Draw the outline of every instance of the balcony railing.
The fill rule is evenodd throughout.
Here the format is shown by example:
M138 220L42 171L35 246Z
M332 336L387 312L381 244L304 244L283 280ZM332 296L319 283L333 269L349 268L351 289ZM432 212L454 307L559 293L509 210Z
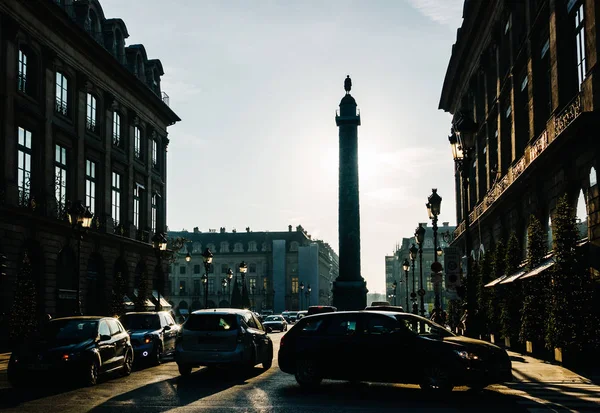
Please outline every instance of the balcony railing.
M536 140L526 147L524 155L509 168L507 174L494 184L486 194L481 202L475 206L469 214L469 222L472 223L478 219L488 210L507 189L551 143L546 129ZM579 94L568 104L562 112L555 116L554 120L555 132L555 137L561 133L583 112L582 99L582 95ZM454 232L455 239L461 235L465 230L465 223L464 219L456 228Z

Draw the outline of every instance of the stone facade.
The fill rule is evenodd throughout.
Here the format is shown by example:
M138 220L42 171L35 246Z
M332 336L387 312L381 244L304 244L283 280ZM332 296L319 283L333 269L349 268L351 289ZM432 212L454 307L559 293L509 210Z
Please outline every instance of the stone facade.
M121 19L106 18L97 0L71 1L32 0L0 2L0 61L3 67L0 88L3 99L0 111L0 254L6 256L6 276L0 279L0 313L9 314L19 270L25 254L31 259L38 296L37 309L54 317L72 314L77 310L77 294L84 314L107 314L114 272L120 271L125 274L129 290L133 289L135 276L147 275L157 289L159 269L150 241L153 233L166 229L166 173L167 127L180 120L167 104L167 96L161 91L160 80L163 70L159 60L147 58L143 45L124 46L128 30ZM79 249L79 238L67 221L67 208L78 199L95 214L91 229L84 234ZM118 174L118 186L113 175Z
M202 254L207 247L214 255L211 268L208 274L208 295L207 303L209 308L230 306L230 295L236 278L241 284L241 276L238 269L241 262L246 262L248 269L245 279L249 294L252 309L259 312L263 310L273 310L276 314L286 310L306 309L310 305L331 305L331 293L332 283L339 275L339 257L326 242L315 240L299 225L294 232L290 224L288 231L274 232L260 231L254 232L247 228L245 232L228 231L224 228L201 233L197 227L193 232L184 231L167 233L170 238L181 238L185 240L182 249L178 251L170 267L168 292L167 297L175 310L184 312L204 308L205 298L205 285L202 281L205 271ZM235 273L230 285L222 286L230 268ZM188 263L185 258L189 252L191 258ZM308 285L312 289L308 295ZM303 291L299 285L305 285Z
M463 23L459 29L445 78L439 108L454 114L462 110L474 119L478 127L474 156L469 164L469 192L463 195L458 169L456 173L457 225L455 243L458 247L463 245L465 226L461 203L467 198L470 221L470 254L477 257L481 249L488 250L499 240L506 242L511 232L515 232L526 252L528 220L532 214L538 217L551 239L552 221L558 198L565 194L574 207L580 198L586 202L589 223L587 234L590 248L595 251L600 243L600 230L598 226L598 192L596 176L600 143L596 136L600 118L598 108L598 27L595 23L600 16L600 4L595 0L561 1L528 0L521 2L495 0L487 2L465 2ZM597 269L597 258L591 265Z

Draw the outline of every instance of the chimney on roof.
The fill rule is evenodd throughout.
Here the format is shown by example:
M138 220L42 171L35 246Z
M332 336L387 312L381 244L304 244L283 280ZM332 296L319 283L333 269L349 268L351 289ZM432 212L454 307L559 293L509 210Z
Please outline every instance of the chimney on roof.
M288 231L291 232L292 232L292 225L288 225Z
M250 229L250 227L246 227L246 231L247 233L251 232Z
M449 222L443 222L443 227L448 227L449 226Z
M193 233L196 234L200 233L199 228L200 227L194 227L193 229Z
M422 227L427 228L427 223L425 222L421 223L419 223Z
M224 227L220 227L220 233L225 233L226 232L226 228Z

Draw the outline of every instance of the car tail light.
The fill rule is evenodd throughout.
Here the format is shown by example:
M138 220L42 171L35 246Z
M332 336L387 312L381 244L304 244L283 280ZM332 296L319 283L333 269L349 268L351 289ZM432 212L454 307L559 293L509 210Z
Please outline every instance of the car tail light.
M285 343L286 340L285 339L287 335L283 335L280 340L280 347L283 347Z

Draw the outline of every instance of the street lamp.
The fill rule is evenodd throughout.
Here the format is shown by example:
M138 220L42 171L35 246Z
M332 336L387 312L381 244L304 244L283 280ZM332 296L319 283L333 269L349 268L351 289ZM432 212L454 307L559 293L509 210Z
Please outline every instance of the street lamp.
M310 303L311 297L310 295L312 290L310 284L308 284L307 291L307 310L309 306L310 308Z
M475 311L475 287L473 278L471 272L471 255L469 252L471 242L469 231L469 198L468 194L469 184L470 165L473 150L475 146L476 134L478 126L466 113L460 111L455 114L453 121L453 125L449 139L457 171L461 173L462 187L462 199L464 227L464 250L467 261L467 277L466 281L467 287L467 304L466 308L468 313L466 331L470 337L474 337L478 334L473 329L473 323Z
M441 257L443 255L443 251L441 247L439 245L436 250L436 253L438 257Z
M409 305L408 281L408 272L410 268L410 264L407 258L406 260L406 257L402 265L403 269L405 273L405 282L406 302L406 307L405 311L408 311Z
M209 248L206 248L202 255L205 269L205 273L201 280L204 284L205 296L205 303L204 308L208 308L208 275L213 259L213 255ZM187 256L186 259L187 261Z
M162 311L161 298L161 293L164 286L164 276L162 264L162 252L166 250L167 246L167 239L163 233L156 232L153 236L151 240L157 259L157 263L159 268L157 292L157 303L155 307L155 311Z
M437 244L438 216L441 211L441 203L442 199L437 193L437 189L433 188L432 193L428 198L428 202L426 205L430 219L432 219L434 254L434 263L438 263L438 242ZM434 308L437 312L439 310L441 302L440 301L440 288L434 288L435 295Z
M231 306L231 282L234 274L232 269L230 267L227 271L227 276L226 281L227 279L228 293L228 300L230 303Z
M423 245L425 233L425 229L420 222L415 231L415 239L418 245L419 259L420 286L420 288L418 292L420 304L420 310L421 316L425 316L424 298L425 292L423 282L423 268L422 263Z
M302 309L302 297L304 290L304 285L302 281L300 284L300 290L299 305L301 311Z
M243 260L239 265L239 271L241 275L242 284L242 288L241 289L242 295L241 308L246 308L246 309L250 306L248 300L249 302L248 292L246 288L245 279L246 274L248 269L247 264Z
M410 295L412 303L412 313L417 314L418 310L415 288L415 261L417 256L418 250L414 243L409 250L409 254L412 264L412 291Z
M79 315L83 314L82 313L81 309L80 284L81 275L80 277L81 243L84 233L90 228L93 217L88 207L85 207L82 202L78 200L72 204L67 212L69 220L78 241L78 247L76 269L77 274L76 295L76 307L75 312Z
M192 258L190 253L188 252L185 258L185 261L189 263L190 262Z
M396 302L397 288L397 283L395 280L392 285L393 293L393 304L394 306L398 304Z

